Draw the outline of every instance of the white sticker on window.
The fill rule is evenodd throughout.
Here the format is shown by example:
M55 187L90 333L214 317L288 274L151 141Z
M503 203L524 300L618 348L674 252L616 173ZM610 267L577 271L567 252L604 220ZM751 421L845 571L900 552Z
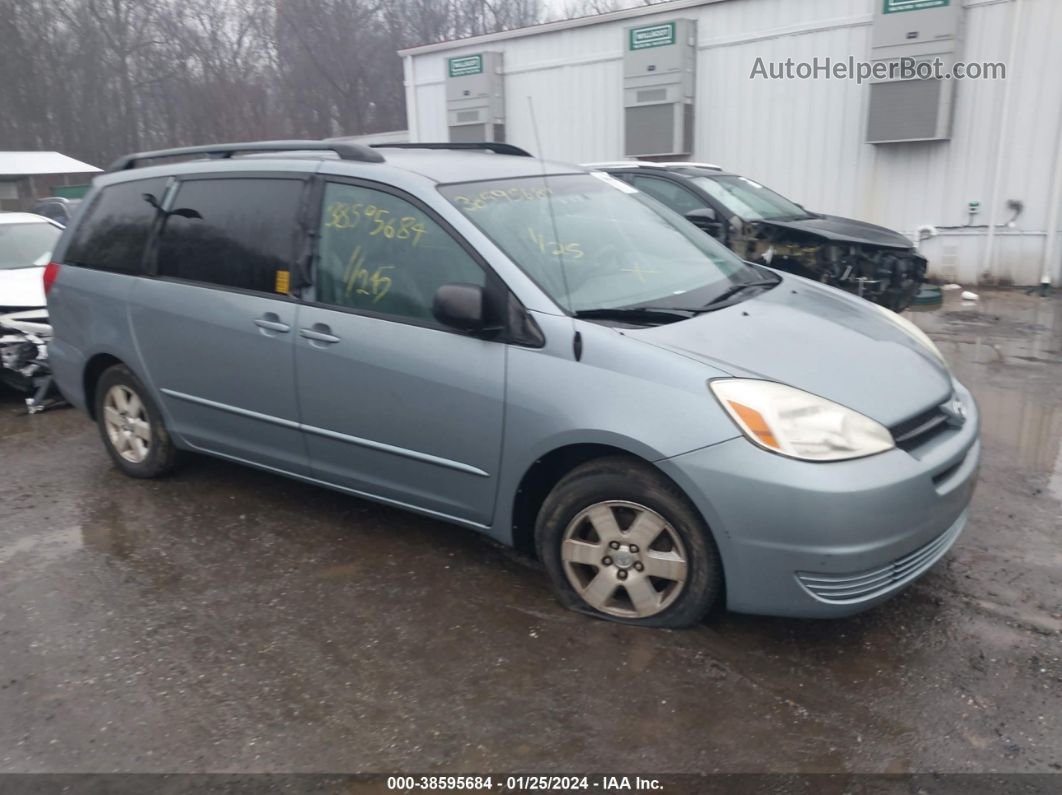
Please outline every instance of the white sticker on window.
M602 171L591 171L591 175L611 186L625 193L631 194L635 194L639 193L638 189Z

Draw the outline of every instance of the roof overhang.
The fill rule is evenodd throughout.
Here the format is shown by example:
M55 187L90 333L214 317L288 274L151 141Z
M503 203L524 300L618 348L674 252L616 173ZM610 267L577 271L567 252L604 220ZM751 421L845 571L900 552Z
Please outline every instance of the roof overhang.
M95 173L102 171L99 168L53 151L0 151L0 177L24 177L49 174Z
M489 44L494 42L545 34L594 25L656 15L668 15L690 8L725 2L730 0L671 0L671 2L659 3L648 6L639 6L608 13L544 23L532 26L408 48L397 51L400 56L414 56L455 49Z

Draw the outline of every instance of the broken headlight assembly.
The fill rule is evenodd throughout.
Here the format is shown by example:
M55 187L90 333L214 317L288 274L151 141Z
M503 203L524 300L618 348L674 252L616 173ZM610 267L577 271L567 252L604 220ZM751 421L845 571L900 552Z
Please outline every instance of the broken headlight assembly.
M763 449L799 460L818 462L842 461L870 456L893 449L895 445L892 435L883 425L860 413L816 395L777 382L737 378L711 380L708 387L747 439Z

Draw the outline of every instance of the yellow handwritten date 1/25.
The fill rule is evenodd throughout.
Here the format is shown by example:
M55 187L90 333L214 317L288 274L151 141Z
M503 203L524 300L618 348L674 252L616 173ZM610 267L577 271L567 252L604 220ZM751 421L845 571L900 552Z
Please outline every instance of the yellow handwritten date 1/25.
M452 200L465 212L473 212L481 210L493 203L502 202L514 202L540 200L552 195L552 189L545 187L531 189L523 187L515 187L507 189L499 189L487 190L473 196L455 195Z
M423 220L415 216L394 217L390 211L372 204L335 202L329 205L325 214L325 228L348 230L360 228L363 220L367 222L370 236L381 235L388 239L408 240L412 246L417 247L427 230Z
M543 253L558 257L562 256L571 258L575 260L581 259L584 255L580 243L561 243L557 241L548 240L544 235L533 228L529 227L528 230L530 237L535 246Z
M392 278L386 274L387 271L394 270L395 266L380 266L371 271L365 266L365 258L361 246L356 246L347 266L344 281L344 294L348 299L353 295L371 296L373 303L377 303L389 292L392 285Z

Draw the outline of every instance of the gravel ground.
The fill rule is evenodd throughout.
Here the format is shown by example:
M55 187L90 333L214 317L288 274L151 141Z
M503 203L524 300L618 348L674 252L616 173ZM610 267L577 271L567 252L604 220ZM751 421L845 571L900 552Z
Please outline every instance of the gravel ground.
M968 529L944 561L899 598L859 618L818 622L721 615L690 631L641 631L591 620L558 607L538 566L468 531L220 461L191 457L175 477L155 483L130 480L114 472L88 419L69 408L25 417L13 392L0 399L0 772L494 771L709 772L1059 772L1062 760L1062 301L1002 292L916 315L978 398L984 414L985 459Z

